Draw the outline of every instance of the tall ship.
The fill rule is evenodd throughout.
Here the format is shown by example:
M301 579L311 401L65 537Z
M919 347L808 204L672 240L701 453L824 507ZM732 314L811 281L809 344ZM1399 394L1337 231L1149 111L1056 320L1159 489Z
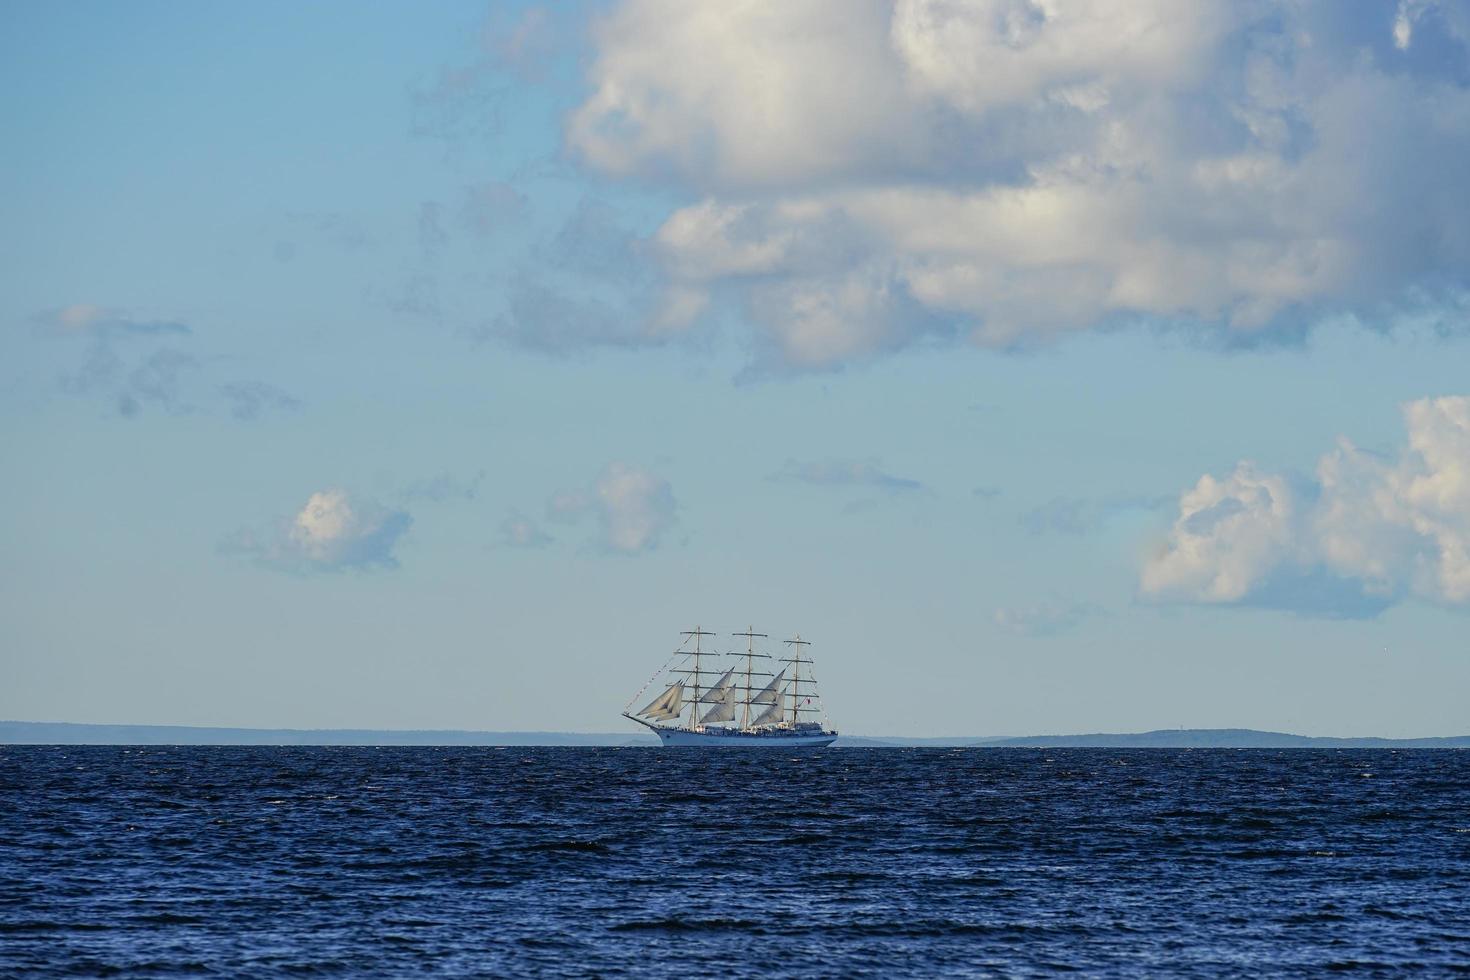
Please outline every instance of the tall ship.
M769 637L752 629L729 635L745 639L746 650L723 653L703 650L703 640L717 635L698 628L682 633L683 641L670 660L626 706L623 716L652 730L665 746L716 747L822 747L831 744L839 735L826 724L808 649L811 644L799 636L783 641L786 655L777 657L755 650L755 640ZM662 676L663 691L636 712L629 711ZM733 665L721 670L725 656L738 658Z

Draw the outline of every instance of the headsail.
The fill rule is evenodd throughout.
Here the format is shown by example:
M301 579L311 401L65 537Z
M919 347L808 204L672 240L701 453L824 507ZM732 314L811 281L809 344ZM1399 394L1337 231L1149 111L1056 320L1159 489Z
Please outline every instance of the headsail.
M735 716L736 708L739 703L737 696L737 689L731 686L726 686L718 695L719 701L701 720L701 724L732 721Z
M679 715L682 709L684 683L682 679L677 681L637 714L655 718L655 720L668 720Z
M779 701L779 689L785 677L785 670L783 669L763 688L752 696L750 700L750 704L773 704Z

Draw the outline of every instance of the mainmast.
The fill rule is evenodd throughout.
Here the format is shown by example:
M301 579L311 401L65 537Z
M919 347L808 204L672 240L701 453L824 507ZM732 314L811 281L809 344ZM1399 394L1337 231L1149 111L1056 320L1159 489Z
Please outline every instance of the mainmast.
M741 727L742 731L750 727L750 702L752 689L753 665L753 658L757 655L753 654L753 639L757 637L767 638L767 634L753 633L753 626L748 626L747 631L740 633L732 633L731 636L743 636L747 638L746 671L745 697L743 705Z

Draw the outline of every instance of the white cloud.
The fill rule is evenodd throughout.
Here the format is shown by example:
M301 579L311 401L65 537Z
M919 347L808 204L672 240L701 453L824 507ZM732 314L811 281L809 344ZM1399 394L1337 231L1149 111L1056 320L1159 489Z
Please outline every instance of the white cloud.
M1427 4L1424 0L1399 0L1397 11L1392 30L1395 44L1401 50L1406 50L1410 45L1415 21L1421 16Z
M1144 569L1141 586L1145 593L1161 597L1177 596L1208 602L1239 602L1279 564L1290 559L1300 537L1297 498L1284 477L1259 473L1251 463L1243 462L1224 480L1206 474L1179 501L1179 516L1174 525L1167 550L1156 556Z
M1372 612L1410 595L1450 605L1470 604L1470 396L1422 399L1403 406L1408 443L1395 461L1379 458L1344 439L1318 462L1313 486L1296 489L1285 477L1263 473L1243 462L1224 480L1206 475L1179 499L1179 513L1163 548L1145 564L1140 583L1142 593L1160 600L1274 605L1336 615Z
M596 515L601 531L600 545L610 551L623 554L635 554L655 549L677 518L677 504L670 485L666 480L642 468L622 462L613 462L606 467L592 485L585 490L565 490L552 495L547 504L547 519L570 524L589 514Z
M260 534L247 529L237 533L221 545L225 552L249 556L267 565L297 572L339 571L349 569L396 568L398 563L392 551L413 522L406 511L388 509L371 500L353 499L342 489L329 489L313 493L293 518L282 521L269 533Z
M1392 30L1395 44L1400 50L1408 50L1412 43L1415 31L1419 22L1427 17L1432 17L1440 21L1439 26L1451 37L1463 44L1470 40L1470 7L1456 0L1399 0Z
M1470 187L1457 175L1470 164L1470 93L1457 73L1408 38L1432 30L1463 46L1462 18L1429 4L1405 0L1396 15L1345 4L1052 0L899 0L707 5L665 0L625 0L596 28L590 98L567 119L567 143L585 162L612 175L679 179L696 200L671 212L653 239L672 289L660 328L696 322L711 295L732 294L763 332L768 360L799 369L824 368L960 332L982 346L1009 346L1137 317L1204 326L1228 337L1268 337L1334 310L1380 315L1419 289L1446 296L1468 284L1470 238L1458 216L1470 212Z
M613 463L606 468L595 485L597 505L606 545L614 551L630 554L654 548L675 519L676 503L668 482L644 470L623 463Z
M881 6L871 0L833 0L772 4L696 4L661 0L623 4L596 28L597 57L590 71L593 94L567 121L571 145L596 166L619 175L671 170L683 176L706 173L726 183L783 183L794 175L823 175L842 168L844 160L872 156L872 135L903 119L907 98L893 82L894 59Z

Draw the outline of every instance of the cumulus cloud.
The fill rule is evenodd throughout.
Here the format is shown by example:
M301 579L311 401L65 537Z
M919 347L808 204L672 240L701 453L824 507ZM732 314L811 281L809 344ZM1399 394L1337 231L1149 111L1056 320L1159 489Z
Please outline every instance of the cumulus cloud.
M1014 633L1026 636L1041 636L1054 635L1074 629L1088 619L1102 614L1102 609L1090 603L1058 600L1047 600L1037 604L1026 606L996 608L992 618L995 625Z
M611 552L630 555L652 550L659 545L664 535L676 523L678 507L669 482L642 468L622 462L613 462L606 467L590 487L554 493L547 503L547 519L574 524L590 514L600 525L600 546Z
M1403 406L1408 442L1396 459L1384 459L1344 439L1318 462L1313 481L1295 481L1244 462L1223 479L1207 474L1180 497L1178 515L1163 546L1144 566L1139 584L1143 595L1163 601L1275 606L1324 615L1371 615L1409 596L1449 605L1470 605L1470 396L1422 399Z
M1350 4L1147 0L813 0L801 3L706 5L667 0L624 0L595 27L589 98L567 118L566 142L582 162L614 176L679 180L694 200L670 212L651 241L670 283L660 329L686 329L731 295L761 332L763 356L787 368L820 369L961 333L982 346L1007 347L1113 323L1140 320L1184 324L1232 339L1295 336L1305 321L1341 310L1377 317L1404 304L1464 295L1470 266L1470 185L1457 176L1470 162L1470 90L1464 77L1465 17L1439 4L1404 0L1396 11Z
M273 529L262 533L245 528L221 543L222 552L250 557L267 566L302 573L396 568L395 546L412 525L412 517L406 511L389 509L371 500L351 497L344 489L329 489L313 493L293 517L279 521Z
M801 462L789 459L773 478L779 480L800 482L815 486L832 487L859 487L879 490L890 493L900 493L922 490L925 486L919 481L885 472L876 459L829 459Z

